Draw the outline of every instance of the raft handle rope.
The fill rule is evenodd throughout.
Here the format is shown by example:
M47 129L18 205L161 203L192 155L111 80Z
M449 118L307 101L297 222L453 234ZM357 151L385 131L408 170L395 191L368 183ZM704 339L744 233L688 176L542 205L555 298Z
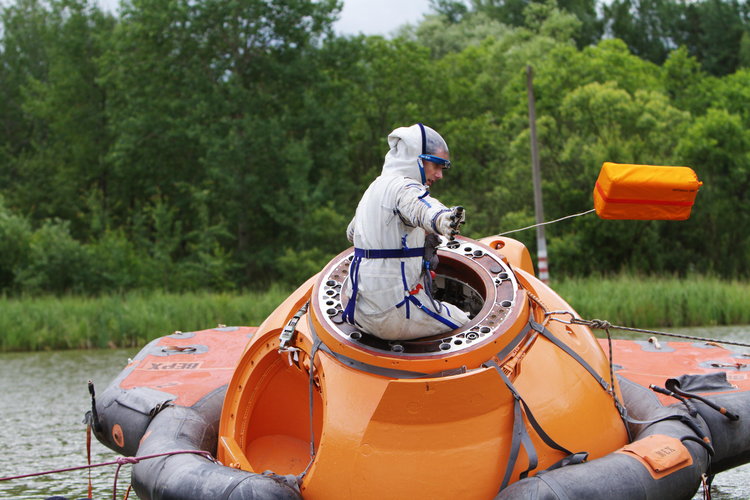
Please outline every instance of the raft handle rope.
M613 325L607 321L598 319L586 320L576 317L569 311L545 311L545 318L567 324L574 324L586 326L592 328L605 330L608 339L610 376L614 385L614 367L612 349L612 341L609 329L616 329L640 333L659 335L718 344L727 344L750 348L750 344L745 343L700 337L652 330L642 329ZM676 398L685 405L690 415L694 416L697 412L687 399L696 399L704 403L709 407L717 411L732 421L740 420L738 415L698 395L681 391L677 385L667 380L668 388L661 388L652 384L648 387L654 391ZM553 317L553 315L569 315L571 320L567 321ZM617 399L612 388L612 392L616 405L620 408L621 404ZM625 416L624 406L620 412Z
M0 482L27 478L58 473L80 470L113 465L118 465L114 475L113 492L113 500L117 499L117 484L119 472L122 465L131 464L136 464L143 460L175 455L182 454L194 454L202 456L211 462L218 463L218 461L212 456L210 452L203 450L177 450L174 451L135 457L119 457L113 461L99 463L40 472L0 478Z
M545 311L545 316L560 315L569 315L571 319L567 321L554 317L550 317L551 320L557 321L566 324L575 324L587 326L591 328L602 329L606 330L610 329L614 329L633 332L671 337L710 343L731 345L750 348L750 344L746 343L720 339L716 339L652 330L613 325L607 321L598 319L586 320L576 317L571 311Z
M315 363L315 358L322 342L317 336L313 328L311 328L313 339L313 345L309 357L308 403L309 413L310 455L310 459L303 472L296 477L297 483L300 484L312 465L316 454L315 448L314 425L314 409ZM290 345L296 332L296 326L301 318L307 313L310 302L309 299L295 314L283 329L279 337L279 352L288 352L297 356L300 349Z
M607 321L597 319L591 320L585 320L578 318L570 311L548 311L540 299L532 294L528 294L530 298L540 306L544 312L545 321L553 320L566 324L574 324L586 326L590 328L603 329L607 335L609 355L610 386L607 391L612 395L613 401L623 420L635 424L651 425L659 421L672 419L676 416L657 419L652 421L642 421L636 420L629 416L626 408L619 400L615 391L614 382L614 369L612 339L609 330L612 328L651 334L664 335L682 338L688 338L703 341L708 340L719 343L722 341L691 336L649 330L624 327L613 325ZM711 457L713 454L713 449L710 440L691 418L685 417L677 418L690 428L700 438L695 440L705 447ZM718 407L718 405L712 404L708 406L715 409L732 420L739 417L723 408ZM567 320L554 317L556 315L567 315L571 318ZM685 404L692 417L691 405L682 399ZM749 347L750 345L732 342L725 342ZM633 440L629 429L627 429L629 439ZM683 398L688 397L683 394Z
M702 490L704 500L711 500L711 484L715 475L705 473L701 475Z
M536 433L548 447L555 449L565 454L564 458L538 474L564 466L583 463L588 459L589 453L585 452L574 453L558 443L543 429L532 413L531 409L504 372L501 366L493 359L481 365L486 368L494 368L514 398L514 414L511 445L506 468L499 492L506 488L509 483L518 458L521 446L525 449L528 460L528 468L519 474L519 479L523 479L538 466L538 456L530 436L523 420L524 415Z
M98 433L102 431L102 426L98 416L97 407L96 409L95 389L94 384L92 380L88 380L88 388L91 398L91 406L92 404L90 423L93 427L94 430Z
M102 426L98 416L96 405L95 392L95 387L92 380L88 380L88 388L91 398L91 402L92 408L90 413L86 415L83 423L87 423L86 430L86 442L87 462L90 467L91 464L91 432L93 427L95 432L100 433L102 432ZM91 467L88 470L88 497L93 499L92 486Z

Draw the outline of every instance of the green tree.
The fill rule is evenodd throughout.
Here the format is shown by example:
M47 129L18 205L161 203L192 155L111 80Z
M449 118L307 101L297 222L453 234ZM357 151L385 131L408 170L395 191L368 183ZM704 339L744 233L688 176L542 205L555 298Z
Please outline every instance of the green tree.
M145 209L156 198L173 207L186 232L205 229L194 225L198 220L214 226L220 220L232 233L238 258L244 262L248 280L266 277L279 243L293 236L296 223L292 207L308 203L317 152L312 153L304 121L312 111L306 101L315 95L307 87L315 87L314 46L327 33L338 6L336 2L274 2L257 0L192 2L180 0L136 0L123 4L121 23L103 60L105 85L113 95L109 105L115 143L109 156L118 186L116 197L124 214ZM208 205L208 218L197 217L194 200L187 186L197 186L214 194Z
M468 7L464 2L456 0L430 0L430 6L433 11L442 16L449 22L453 24L456 24L460 22L468 12Z
M597 15L597 4L595 0L472 0L471 2L474 12L481 13L499 21L504 24L517 27L531 27L527 24L528 18L527 8L544 5L546 9L557 8L575 17L580 22L573 37L578 47L583 47L597 42L602 36L604 23Z
M689 54L686 47L683 46L671 53L663 65L664 84L674 106L700 116L705 113L707 109L713 105L714 97L714 90L719 84L716 78L710 76L704 72L698 60Z
M671 0L616 0L603 6L604 17L606 24L606 31L616 38L623 40L632 52L640 57L655 63L660 64L665 60L670 50L675 47L677 43L675 39L676 31L675 21L681 16L680 5Z
M14 5L2 7L0 18L0 32L2 43L0 51L0 148L0 180L3 186L15 186L19 178L25 174L18 160L32 150L32 134L37 124L23 111L23 91L30 79L42 79L46 77L48 64L44 43L47 12L38 0L20 0ZM14 207L19 190L14 189L5 191L8 204Z
M84 220L86 193L95 188L106 195L109 179L104 159L109 143L105 113L106 95L98 83L98 71L96 60L101 53L103 44L115 21L85 0L52 1L41 40L43 44L48 62L47 73L38 77L30 76L23 90L23 109L35 125L31 137L31 150L19 160L22 170L17 203L25 207L32 207L35 219L58 217L71 221L74 236L84 238L89 224Z
M440 15L429 15L416 27L407 26L400 31L399 35L408 39L413 39L419 44L430 48L432 58L439 59L450 53L460 52L470 46L475 46L480 44L488 38L502 38L504 34L513 29L482 13L473 13L464 18L460 23L453 23L448 17Z
M624 40L632 51L639 56L659 64L663 63L671 51L680 46L685 46L689 54L697 58L705 70L714 75L725 75L733 72L740 66L743 36L748 30L748 20L746 6L734 0L703 0L696 2L684 2L676 0L615 0L603 5L603 18L606 24L606 32L611 36Z
M699 60L706 71L715 75L724 75L733 73L739 66L740 62L741 44L744 34L749 29L746 3L741 4L735 0L703 0L699 2L689 2L685 4L684 11L679 28L679 35L675 36L677 44L686 46L690 54L694 56Z
M83 245L72 237L68 222L59 220L47 220L41 227L34 231L29 240L29 255L23 265L18 267L15 278L16 282L22 291L34 293L45 292L60 293L81 292L86 292L86 280L88 264L86 250Z
M750 213L745 209L750 195L750 134L739 116L722 109L710 109L705 115L696 119L681 139L676 151L686 163L695 166L704 184L699 194L700 208L696 210L694 246L698 248L702 259L702 265L725 276L747 275L746 263L750 255L750 240L748 236L750 225ZM737 258L729 257L727 249L732 249L732 255Z

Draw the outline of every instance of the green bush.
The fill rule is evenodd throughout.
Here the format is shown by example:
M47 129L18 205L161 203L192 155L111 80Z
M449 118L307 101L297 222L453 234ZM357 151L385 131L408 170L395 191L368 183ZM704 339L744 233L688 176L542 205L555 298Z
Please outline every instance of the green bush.
M29 256L29 249L32 232L31 226L28 220L12 213L5 206L2 197L0 199L0 290L11 290L15 284L15 276L18 269L23 267Z
M87 248L90 265L87 282L89 292L100 293L110 291L127 290L148 287L149 283L148 279L149 269L147 256L137 250L133 242L125 236L124 231L119 230L115 231L107 231L96 241L90 244Z
M24 292L36 293L45 291L55 293L82 292L86 290L86 279L88 272L88 255L83 245L71 236L68 222L56 220L46 222L31 235L29 242L29 255L24 264L19 267L15 278L19 288Z

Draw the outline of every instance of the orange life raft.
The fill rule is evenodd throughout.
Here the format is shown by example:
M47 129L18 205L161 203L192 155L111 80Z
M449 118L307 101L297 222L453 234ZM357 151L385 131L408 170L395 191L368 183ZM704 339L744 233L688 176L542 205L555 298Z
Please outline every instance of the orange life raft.
M516 240L492 237L479 241L461 238L441 248L436 294L472 312L472 321L459 330L419 340L392 342L376 339L341 321L341 287L352 251L344 252L290 296L259 328L223 328L169 335L148 344L96 400L88 418L99 440L121 454L143 456L188 450L204 450L219 457L219 463L191 453L140 461L133 468L132 485L143 500L182 498L243 499L430 498L525 499L600 498L603 490L614 498L690 498L708 471L717 472L748 461L750 448L750 390L742 355L708 345L669 343L660 350L646 342L614 341L614 366L588 327L557 320L576 315L566 302L534 276L528 251ZM665 393L658 398L647 386L663 384Z

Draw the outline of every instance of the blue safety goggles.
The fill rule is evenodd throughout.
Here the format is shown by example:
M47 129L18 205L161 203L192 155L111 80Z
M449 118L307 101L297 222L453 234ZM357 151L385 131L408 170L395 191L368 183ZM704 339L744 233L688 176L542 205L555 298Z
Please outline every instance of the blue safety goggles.
M441 166L443 170L451 169L451 161L440 157L428 154L420 154L419 158L426 161L432 162Z

